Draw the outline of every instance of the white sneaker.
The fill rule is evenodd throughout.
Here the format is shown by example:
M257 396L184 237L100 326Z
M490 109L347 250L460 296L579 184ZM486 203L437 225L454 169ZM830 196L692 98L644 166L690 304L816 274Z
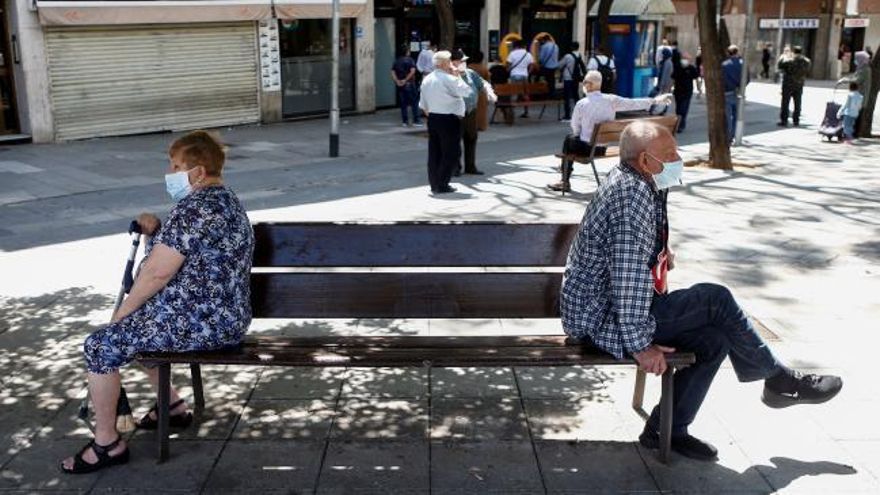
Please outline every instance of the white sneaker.
M424 124L421 122L417 122L412 125L415 127L424 127Z
M565 118L558 120L563 123L569 123L572 121L569 119L563 119Z
M401 126L405 128L410 127L410 124L406 123L402 123Z

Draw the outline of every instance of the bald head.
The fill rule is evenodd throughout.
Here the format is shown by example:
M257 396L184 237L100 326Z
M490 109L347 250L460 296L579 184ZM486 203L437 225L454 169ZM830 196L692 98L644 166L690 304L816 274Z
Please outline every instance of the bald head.
M620 139L620 157L622 162L627 164L644 174L655 174L661 172L663 161L674 161L679 158L675 139L668 129L657 124L646 120L638 120L628 125L622 132Z

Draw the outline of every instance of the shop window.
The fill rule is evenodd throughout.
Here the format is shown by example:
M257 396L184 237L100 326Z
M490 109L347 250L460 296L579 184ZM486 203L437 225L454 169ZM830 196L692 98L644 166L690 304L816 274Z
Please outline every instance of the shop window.
M282 80L282 109L285 116L307 115L328 112L330 108L330 81L332 68L331 21L327 19L304 19L300 20L279 20ZM342 19L340 26L339 105L342 110L353 110L355 105L353 27L354 23L352 19Z
M636 67L650 67L654 65L654 60L656 49L656 28L657 26L655 22L636 22L636 30L638 37L638 44L637 51L634 63Z

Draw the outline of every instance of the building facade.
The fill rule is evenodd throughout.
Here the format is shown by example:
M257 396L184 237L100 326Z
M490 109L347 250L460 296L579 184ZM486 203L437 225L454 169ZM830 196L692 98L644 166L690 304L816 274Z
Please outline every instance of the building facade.
M774 59L781 53L779 47L799 45L813 62L811 77L818 79L835 79L852 70L852 53L865 48L877 48L880 42L880 0L754 0L752 17L747 19L746 0L727 0L722 2L727 8L723 14L732 41L750 52L750 70L753 75L760 72L761 51L766 44L770 44ZM698 0L674 0L677 13L666 17L664 25L664 35L670 39L676 39L682 48L694 53L699 45L699 32L696 17ZM749 47L742 47L747 24L750 30Z

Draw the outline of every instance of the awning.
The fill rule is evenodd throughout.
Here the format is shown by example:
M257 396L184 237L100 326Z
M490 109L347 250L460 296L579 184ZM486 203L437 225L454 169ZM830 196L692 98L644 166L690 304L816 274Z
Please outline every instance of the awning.
M672 0L616 0L612 2L610 15L615 16L628 16L649 17L676 14L676 10ZM595 1L588 15L594 17L598 15L599 2Z
M291 19L324 19L332 17L332 4L331 0L274 0L275 13L277 18L286 20ZM366 7L366 0L340 0L340 15L347 18L358 16Z
M273 2L277 18L285 19L331 18L332 0L263 0L94 0L90 1L64 0L36 0L40 24L48 26L146 24L208 22L253 21L271 18ZM366 0L341 0L340 9L342 17L356 17L366 8Z

